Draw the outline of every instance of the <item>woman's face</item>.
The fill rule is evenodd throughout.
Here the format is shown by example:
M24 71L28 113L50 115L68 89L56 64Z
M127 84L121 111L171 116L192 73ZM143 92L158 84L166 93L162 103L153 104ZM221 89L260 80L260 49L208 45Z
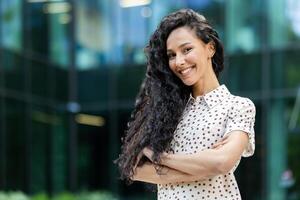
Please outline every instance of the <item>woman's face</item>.
M169 59L169 66L173 73L180 78L185 85L190 86L194 85L203 79L209 70L209 72L213 71L212 68L211 59L214 53L214 48L212 43L205 44L203 41L196 36L195 32L188 27L181 27L173 30L170 34L166 42L168 59Z

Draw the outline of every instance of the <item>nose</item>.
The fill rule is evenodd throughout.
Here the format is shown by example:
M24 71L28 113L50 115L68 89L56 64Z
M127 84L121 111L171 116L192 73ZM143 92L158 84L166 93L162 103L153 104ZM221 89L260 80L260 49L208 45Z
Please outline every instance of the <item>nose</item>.
M177 55L176 58L176 66L183 66L185 62L185 59L183 55Z

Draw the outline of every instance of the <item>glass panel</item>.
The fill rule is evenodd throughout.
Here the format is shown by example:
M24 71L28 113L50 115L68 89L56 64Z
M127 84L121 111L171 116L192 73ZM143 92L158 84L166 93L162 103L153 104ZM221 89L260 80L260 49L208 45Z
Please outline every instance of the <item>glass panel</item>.
M52 65L53 75L50 81L51 87L49 87L55 91L53 91L50 92L51 96L52 97L56 100L66 102L68 99L69 89L68 91L69 84L69 80L68 82L69 76L68 71L59 67L53 67Z
M270 69L271 79L271 84L272 88L280 89L285 88L295 88L299 87L300 77L300 70L299 65L300 61L299 52L296 50L289 50L285 51L274 51L271 55L271 65Z
M49 43L49 34L48 32L49 28L48 24L47 15L45 14L44 3L39 3L28 1L26 1L25 6L27 14L26 27L29 27L24 30L25 32L26 48L27 56L33 57L36 59L43 60L47 60L49 49L48 45Z
M3 72L4 79L2 80L4 83L4 87L8 89L12 89L20 91L24 91L25 87L25 75L26 75L23 62L23 58L18 54L17 54L12 51L8 50L5 50L1 51L1 67L4 73Z
M32 177L31 178L32 182L31 189L34 193L41 192L46 189L49 189L49 185L51 177L51 167L50 163L51 151L51 145L50 130L51 126L49 124L51 120L50 116L46 113L36 109L32 109L32 127L31 156L32 159L31 170Z
M66 2L55 2L57 3L48 4L48 9L55 6L61 9L60 12L58 12L54 10L52 12L48 13L48 18L50 22L49 27L50 25L49 35L50 55L51 61L58 64L57 67L64 68L66 69L69 64L70 66L70 39L69 41L70 36L68 36L68 29L72 19L70 13L69 13L71 8L72 10L71 4L70 4Z
M108 9L108 6L113 4L112 1L105 0L103 1L91 0L93 1L85 1L81 0L75 2L76 10L76 64L78 69L82 70L86 69L97 68L103 63L119 63L118 55L118 51L120 51L120 47L116 47L116 34L114 26L118 23L114 12L112 8Z
M26 133L27 129L26 122L25 104L17 100L5 98L6 108L5 116L6 130L6 138L6 148L7 146L6 153L6 174L7 190L23 190L27 187L25 183L26 177L26 166L27 162L26 155L27 150L26 149Z
M272 1L274 0L269 0L267 8L268 10L268 20L270 23L268 27L269 37L268 37L270 45L274 47L294 46L296 43L300 44L300 27L299 23L300 17L299 12L300 14L300 1L296 0L280 0Z
M235 92L240 91L238 92L251 91L258 91L261 87L261 55L257 54L251 54L253 55L248 54L250 55L237 55L229 57L228 68L227 70L225 67L226 75L227 75L225 83L230 88L231 92Z
M43 62L35 60L33 61L27 61L31 72L31 91L33 95L41 97L48 98L52 100L66 101L68 98L68 71L65 69L63 69L57 65L52 65L46 62Z
M299 146L300 142L300 92L299 90L297 98L289 99L287 101L287 110L288 116L287 118L289 130L288 128L287 150L287 154L288 162L287 167L283 173L282 172L281 183L282 187L287 188L287 199L300 199L300 159L299 161L300 150Z
M52 110L51 109L50 115L51 123L52 129L51 127L52 141L52 178L53 176L52 182L52 186L53 192L57 193L65 191L67 188L67 178L68 156L66 149L67 146L69 141L68 138L68 129L67 131L68 124L67 113L63 112L56 112Z
M0 37L0 46L14 51L21 51L22 47L22 20L21 22L22 16L22 1L20 0L1 0L0 3L0 32L1 30Z
M230 0L226 2L226 49L230 52L251 52L257 50L261 48L262 40L263 21L262 15L263 1L257 0L246 1L240 0Z
M94 113L86 112L81 114L76 115L76 120L78 124L78 173L80 186L79 190L108 190L109 188L110 173L108 166L112 162L109 158L109 153L111 149L109 147L109 135L108 118L107 114L99 113Z
M286 111L286 103L283 98L275 98L270 100L267 108L266 123L267 127L266 132L266 140L265 145L267 148L267 156L265 157L266 163L266 190L268 199L285 199L286 191L281 185L281 177L284 170L286 170L287 160L287 134Z
M109 87L110 81L112 77L111 73L113 73L109 71L109 67L104 69L98 70L90 70L82 71L78 72L78 97L80 102L83 103L97 103L98 105L91 105L94 106L99 106L100 101L102 103L107 103L108 101Z
M106 0L102 1L93 0L91 1L76 1L76 29L77 27L76 36L77 46L76 61L77 67L81 70L93 68L98 68L103 64L116 64L112 66L118 67L120 63L144 63L145 59L143 49L146 44L150 33L149 29L150 19L152 15L152 11L150 7L146 6L128 7L122 7L119 5L119 1L110 1Z
M5 65L3 61L3 50L0 49L0 94L1 96L1 91L3 87L4 89L4 77L5 79L4 74L4 69L3 65Z
M122 68L116 73L117 75L117 96L118 100L122 101L123 100L128 100L132 101L133 104L134 102L133 98L136 97L138 92L139 92L140 86L145 76L145 66L141 67L142 66L136 66L132 67Z
M36 60L45 61L50 61L53 63L57 64L56 67L65 68L70 64L70 50L69 37L67 35L68 26L71 20L71 17L69 13L72 8L69 2L61 1L52 1L54 2L46 1L27 1L25 5L28 15L26 15L28 29L25 29L26 35L26 43L25 43L27 52L26 56Z
M51 77L50 68L47 63L43 63L36 61L32 61L30 62L31 80L31 90L33 95L35 95L46 98L49 97L50 89L53 85L50 84Z
M67 142L67 135L65 113L60 113L59 115L52 110L44 107L40 107L34 106L31 117L32 123L31 159L32 165L31 171L32 177L31 176L32 184L31 189L33 193L41 192L46 190L49 192L63 192L66 188L66 182L67 176L66 172L67 168L67 154L66 150Z
M1 189L5 187L6 183L6 171L5 173L6 167L6 133L5 128L6 130L5 123L5 108L6 110L4 98L2 95L1 90L0 88L0 162L0 187ZM0 77L1 79L1 75Z

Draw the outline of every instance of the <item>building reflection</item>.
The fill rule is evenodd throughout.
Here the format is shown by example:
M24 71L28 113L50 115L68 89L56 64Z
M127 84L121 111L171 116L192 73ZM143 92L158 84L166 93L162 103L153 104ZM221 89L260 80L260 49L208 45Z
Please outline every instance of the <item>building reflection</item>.
M118 180L118 171L112 161L119 155L121 140L146 68L143 50L150 36L163 16L174 10L185 7L193 8L206 16L216 28L225 44L226 52L226 68L221 78L221 82L226 84L234 94L247 96L254 100L257 108L256 127L256 155L242 161L236 173L242 195L247 194L247 199L300 199L300 163L298 157L300 153L300 121L295 103L300 79L299 57L300 39L299 24L300 2L295 0L259 0L241 1L203 0L199 1L189 0L144 1L92 0L87 1L79 0L0 0L0 152L0 191L21 190L30 194L41 192L56 193L63 191L107 190L126 198L148 199L156 195L148 192L145 185L136 183L128 187L125 183ZM294 125L289 127L292 115Z

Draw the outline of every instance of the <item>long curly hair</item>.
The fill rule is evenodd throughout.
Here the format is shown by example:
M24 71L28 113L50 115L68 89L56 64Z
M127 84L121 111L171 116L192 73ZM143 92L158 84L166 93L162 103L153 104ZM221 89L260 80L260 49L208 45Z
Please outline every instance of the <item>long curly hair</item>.
M175 130L191 93L191 87L184 85L182 81L171 71L169 67L166 46L166 41L169 35L174 29L185 26L195 31L197 37L205 43L213 42L215 49L215 53L212 59L213 69L217 77L224 67L224 61L223 46L219 38L217 33L203 16L190 9L181 9L164 17L158 27L152 35L148 44L145 48L145 52L147 60L147 66L146 75L141 86L139 93L136 98L135 107L131 114L127 129L125 138L122 139L123 144L121 149L121 153L116 161L120 170L122 179L127 179L130 183L130 178L134 175L133 168L137 161L137 157L144 147L149 147L154 151L153 159L154 163L159 167L160 159L160 154L164 151L170 150L170 142L172 141ZM141 159L139 165L141 165L147 160Z

